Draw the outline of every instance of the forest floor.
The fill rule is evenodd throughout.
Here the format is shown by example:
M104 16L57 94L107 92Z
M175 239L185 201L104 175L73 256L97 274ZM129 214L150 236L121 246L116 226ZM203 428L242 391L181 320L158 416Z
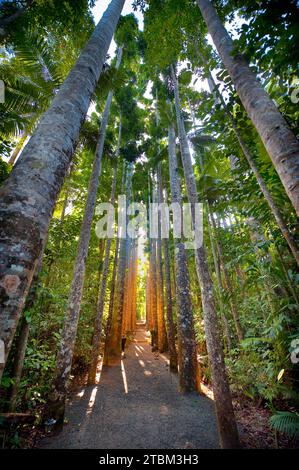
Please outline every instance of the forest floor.
M169 371L167 356L153 353L143 325L139 325L134 339L126 350L126 357L116 365L102 368L98 385L80 388L71 398L67 407L67 423L59 435L42 439L37 447L56 449L60 448L119 449L190 449L219 448L219 443L213 401L208 397L193 393L185 395L179 393L177 376Z

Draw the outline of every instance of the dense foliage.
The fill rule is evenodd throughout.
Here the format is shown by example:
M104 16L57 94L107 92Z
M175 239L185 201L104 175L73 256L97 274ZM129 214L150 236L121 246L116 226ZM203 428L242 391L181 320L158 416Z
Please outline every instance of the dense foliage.
M240 402L244 396L254 403L270 409L272 428L293 437L298 436L299 373L296 349L299 342L299 319L298 266L239 144L233 122L244 141L291 235L296 238L298 226L295 213L265 148L244 109L228 73L207 36L207 29L196 2L189 0L133 1L135 10L144 13L144 31L139 31L133 14L121 18L115 37L116 46L126 45L121 70L115 71L115 58L109 59L93 99L94 110L82 127L75 155L53 214L41 270L22 314L31 328L15 407L18 411L37 410L40 415L50 393L63 321L69 293L91 170L102 115L109 88L114 91L105 144L97 202L106 202L111 189L114 164L118 160L116 194L123 194L125 169L133 165L132 198L137 202L147 203L155 186L157 167L161 165L163 186L168 198L171 192L168 169L167 130L170 122L174 123L174 112L168 103L174 99L169 67L175 63L181 100L183 118L188 135L199 197L204 204L204 237L217 305L217 311L224 332L222 336L227 370L234 400ZM27 136L31 136L41 117L71 69L94 26L91 11L94 2L85 0L48 2L36 1L6 1L2 3L0 18L1 35L0 77L5 83L5 102L0 105L0 184L6 180ZM292 97L297 86L299 17L296 1L228 1L216 0L217 10L229 30L233 30L236 49L245 55L259 79L293 130L298 136L298 103ZM72 373L73 380L86 374L90 359L93 330L104 259L105 241L97 238L95 231L96 214L91 233ZM194 258L189 250L188 259L197 344L204 382L211 386L211 371L207 358L202 309ZM145 318L146 284L151 248L146 240L140 248L139 275L137 293L137 318ZM9 407L10 390L14 382L14 359L21 330L20 323L2 382L1 406L4 411ZM110 254L103 333L108 315L116 242L113 238ZM174 240L170 238L169 245L172 285L174 291ZM11 24L4 21L23 7L25 11ZM179 173L183 178L183 165L178 151ZM122 137L118 156L117 151L120 121ZM238 337L235 314L244 336ZM183 201L187 201L186 184L182 184ZM217 87L208 88L211 74ZM177 316L174 299L173 316Z

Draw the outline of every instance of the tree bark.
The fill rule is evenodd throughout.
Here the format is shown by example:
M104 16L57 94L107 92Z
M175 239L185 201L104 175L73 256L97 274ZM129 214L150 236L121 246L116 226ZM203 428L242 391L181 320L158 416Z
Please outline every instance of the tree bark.
M228 117L232 125L233 130L235 134L241 149L249 165L267 202L279 228L281 231L299 267L299 250L297 245L285 222L281 213L269 191L266 184L257 167L250 151L241 135L240 131L235 120L230 112L227 108L226 104L210 72L209 74L209 86L211 93L215 90L224 110L225 113ZM203 63L207 63L206 62L202 55L198 52Z
M157 343L158 349L161 353L167 350L167 342L165 325L164 314L163 284L162 257L162 250L161 227L161 214L159 210L158 215L158 228L157 239L155 239L156 250L155 253L155 278L156 282L155 287L157 298ZM156 187L153 186L153 203L160 203L160 199L161 195L160 193L161 187L161 166L158 162L158 167L156 173Z
M207 26L209 32L227 70L234 84L241 101L263 142L267 151L291 201L298 215L299 215L299 143L283 117L269 96L265 91L250 68L243 55L234 51L234 45L232 40L219 18L215 9L209 0L196 0Z
M113 267L112 277L110 287L110 294L109 307L107 321L105 329L105 343L104 362L108 354L107 353L106 349L107 341L111 328L113 311L115 296L115 292L116 280L118 263L119 247L119 239L117 236L115 247L115 253ZM107 365L105 362L103 364Z
M80 310L83 291L84 277L94 211L99 183L104 145L110 109L113 96L113 92L109 91L102 118L97 146L91 175L89 183L87 198L81 229L73 276L64 323L60 348L57 358L54 382L53 402L51 406L53 412L58 423L63 423L64 407L71 368L75 344ZM117 68L119 67L122 55L122 47L120 47L117 54Z
M0 365L0 380L7 359L18 322L46 236L57 196L59 192L74 151L79 132L89 106L91 97L99 78L114 31L124 4L124 0L112 0L81 55L54 99L52 104L41 120L35 132L24 149L20 158L9 177L1 187L0 194L0 339L5 344L5 362Z
M163 238L164 269L165 275L165 296L166 312L167 332L168 344L170 363L170 370L177 373L178 371L178 361L175 340L175 327L173 317L173 306L172 297L171 282L170 265L168 244L168 240L165 238ZM164 202L163 191L160 197L162 203Z
M189 276L187 258L184 243L181 239L174 238L175 245L176 287L177 309L178 338L179 344L179 353L178 357L179 367L179 379L181 392L200 391L200 379L199 366L197 358L197 352L194 327L192 301L191 301ZM172 203L182 204L180 183L177 164L176 154L175 133L173 125L170 125L168 131L168 139L169 171Z
M96 316L92 343L91 362L90 364L88 381L89 385L96 383L96 378L98 359L101 338L102 324L103 313L108 275L110 255L111 239L112 238L108 238L106 244L105 260L104 261L103 271L97 304ZM115 165L114 170L111 193L110 203L114 206L115 202L116 181L117 171L117 165Z
M19 387L22 375L25 356L29 334L30 326L25 317L23 317L21 323L20 331L19 335L17 339L17 343L16 350L14 358L13 372L12 376L13 380L13 384L10 392L9 407L9 412L14 412L16 408L16 404Z
M215 306L213 291L213 286L206 260L205 248L201 247L195 250L195 258L197 271L201 292L207 349L211 366L212 381L214 394L217 419L221 446L224 448L236 448L240 446L239 439L225 366L223 349L218 319ZM182 160L189 202L193 205L198 202L197 191L189 146L181 113L181 109L178 85L173 66L171 66L171 75L174 87L177 120L179 132L179 136ZM195 226L195 215L194 210L191 211L193 226Z
M223 288L220 269L219 270L219 265L215 245L215 238L213 235L211 228L210 221L208 221L208 230L210 241L213 259L215 272L218 286L218 303L219 307L225 335L227 350L230 351L232 347L231 341L231 337L228 319L225 313L224 305L222 296ZM211 214L209 210L208 216Z
M9 159L8 164L12 166L14 166L15 163L20 153L27 138L27 134L25 133L19 140L16 146Z
M214 233L214 238L219 256L220 262L222 267L222 271L224 276L225 286L228 292L229 297L229 301L233 317L237 335L239 343L244 339L244 336L240 321L239 315L234 296L234 294L229 275L226 268L224 259L222 246L221 242L217 236L216 232L217 232L216 224L212 210L209 207L210 216Z
M122 325L124 301L124 286L126 270L126 263L129 238L126 233L124 237L120 238L120 245L118 267L115 298L110 331L108 335L106 348L105 349L106 356L104 360L105 365L108 365L120 359L121 353L121 347ZM132 164L128 164L126 175L126 203L128 207L130 198L131 190Z
M150 237L150 267L149 271L150 275L150 304L151 318L152 328L151 332L152 338L152 350L155 351L158 349L158 323L157 300L157 280L156 257L156 248L157 242L156 238ZM149 212L149 225L151 228L152 220L152 215L150 210ZM151 203L150 182L149 185L149 208ZM153 192L152 192L152 198L154 203Z

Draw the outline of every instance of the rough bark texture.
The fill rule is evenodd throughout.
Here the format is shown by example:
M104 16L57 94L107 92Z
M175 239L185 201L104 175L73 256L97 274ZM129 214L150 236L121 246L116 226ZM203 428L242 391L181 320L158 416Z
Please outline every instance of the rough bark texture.
M129 245L129 237L127 236L120 239L120 245L117 277L115 298L110 331L106 340L107 342L105 350L106 356L104 360L107 366L120 358L121 352L122 321L123 315L124 298L125 292L124 292L126 268L127 252ZM129 204L131 188L131 184L132 168L131 164L128 164L126 175L126 203Z
M97 146L89 184L87 198L80 234L78 247L73 276L64 323L59 353L57 357L54 383L53 404L53 414L59 423L63 420L62 411L66 396L68 381L71 370L73 356L77 332L83 289L85 270L91 231L92 223L98 188L106 132L111 104L114 92L110 91L107 98L102 118ZM119 66L122 54L122 47L118 50L117 62L117 66Z
M17 397L20 383L22 376L25 357L26 351L30 330L30 325L25 316L23 315L21 322L20 328L19 335L16 342L16 351L14 356L13 369L13 383L10 391L9 408L9 412L14 412L16 407ZM34 274L33 279L29 293L26 300L25 309L28 310L32 308L35 302L37 294L38 286L39 275L41 271L42 267L43 253L47 242L46 238L44 245L38 264Z
M249 117L253 123L263 142L290 199L298 215L299 215L299 143L283 117L269 96L265 91L250 68L243 55L239 53L233 53L234 49L233 42L219 18L215 9L209 0L197 0L197 2L205 21L209 32L226 68L229 73L238 94Z
M172 296L171 283L170 264L168 244L168 239L164 238L163 239L164 268L165 276L165 293L166 315L167 330L168 346L170 362L170 370L174 372L178 372L178 361L175 340L175 327L173 317L173 307ZM163 193L162 191L161 202L164 202Z
M159 210L158 217L158 229L157 252L157 292L159 301L158 302L159 309L158 314L159 329L158 338L158 348L160 352L165 352L168 348L167 337L165 321L164 312L164 298L163 294L164 290L163 262L162 257L162 248L161 225L161 214ZM160 205L163 199L162 186L162 181L161 162L159 162L157 169L157 201Z
M197 360L197 356L193 316L193 311L190 292L190 284L187 259L184 243L182 240L175 238L175 263L177 310L178 336L179 346L179 378L180 388L182 392L196 391L200 391L200 382L199 365ZM172 203L176 203L181 204L181 191L176 156L175 133L173 126L169 126L168 135L169 141L168 146L170 182Z
M218 261L215 244L215 236L212 232L210 224L210 221L208 221L208 230L210 241L215 271L217 282L218 303L219 307L224 331L225 335L226 345L229 352L232 349L231 338L229 323L225 312L222 295L223 289L221 274ZM210 208L209 211L208 217L210 214Z
M96 383L96 378L98 359L100 344L102 328L102 322L104 306L106 290L108 274L110 256L111 238L108 238L106 244L106 249L103 270L99 292L97 304L96 316L92 343L91 362L89 370L89 374L88 381L89 385ZM117 173L117 167L115 164L114 170L111 193L110 203L114 206L115 202L116 179Z
M150 293L150 306L151 324L152 346L153 351L157 350L158 346L158 323L157 300L157 279L156 272L157 274L156 263L156 247L157 241L154 237L150 237L150 265L149 269ZM151 199L150 182L149 183L149 197L148 195L149 203L149 208L151 203ZM152 222L151 211L149 211L149 226L151 227Z
M239 343L244 339L244 334L240 322L239 313L236 304L233 290L228 272L225 263L222 246L221 242L217 236L217 230L215 221L214 216L212 211L210 211L210 215L214 233L214 239L216 243L218 253L224 277L225 287L228 293L231 310L233 317L237 335Z
M24 149L8 180L3 184L0 191L0 339L4 341L6 362L20 315L26 298L48 229L57 196L59 192L74 151L79 132L89 106L90 99L100 75L113 34L125 0L112 0L108 8L66 80L55 97L51 106L42 118L35 132ZM0 364L0 380L5 365Z
M218 318L215 306L212 282L207 263L204 246L195 250L195 258L197 273L201 290L201 295L207 348L210 362L213 388L215 399L215 403L221 446L224 448L234 448L239 447L239 439L225 367L224 356ZM198 202L198 198L197 191L189 146L181 113L181 109L178 85L173 67L171 65L171 74L174 87L177 121L178 125L181 153L189 202L193 205ZM195 215L194 208L191 212L193 225L195 224Z
M110 294L109 307L107 321L105 329L105 338L107 339L109 335L111 327L112 322L112 318L114 303L115 294L115 290L117 271L118 264L119 246L119 239L117 236L115 247L115 253L113 267L112 277L110 287ZM106 352L104 354L104 355L104 360L107 356ZM106 347L107 341L105 343L105 350L106 351Z

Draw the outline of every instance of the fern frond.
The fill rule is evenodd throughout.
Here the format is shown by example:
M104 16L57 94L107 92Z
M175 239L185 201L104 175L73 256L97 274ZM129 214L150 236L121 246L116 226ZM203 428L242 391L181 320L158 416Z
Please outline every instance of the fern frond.
M270 417L269 421L272 428L281 433L285 434L291 438L295 437L299 437L299 414L294 412L278 411L274 415Z

